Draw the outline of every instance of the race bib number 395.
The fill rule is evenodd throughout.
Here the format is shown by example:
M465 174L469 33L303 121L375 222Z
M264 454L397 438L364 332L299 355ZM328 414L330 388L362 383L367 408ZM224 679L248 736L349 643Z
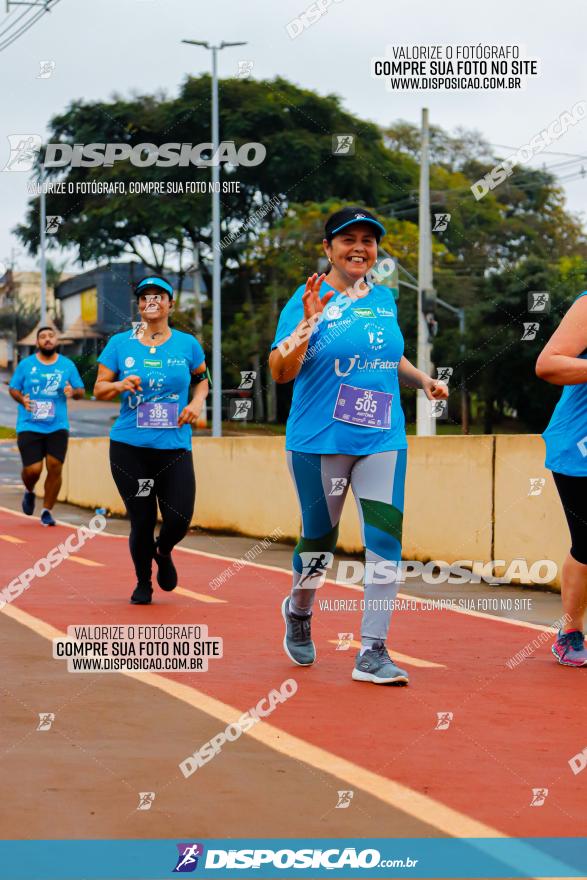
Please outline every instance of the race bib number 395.
M137 428L149 428L166 429L177 428L178 416L178 403L158 402L147 402L139 404L137 411Z

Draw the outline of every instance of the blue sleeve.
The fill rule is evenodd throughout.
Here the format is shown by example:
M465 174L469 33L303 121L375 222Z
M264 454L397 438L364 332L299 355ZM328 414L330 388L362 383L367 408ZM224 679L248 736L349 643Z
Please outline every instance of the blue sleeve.
M120 371L118 360L118 345L113 336L108 342L106 346L98 358L98 362L102 364L109 369L116 373Z
M190 355L190 362L189 367L191 372L197 371L200 366L205 362L205 355L202 347L198 340L194 337L192 337L192 343Z
M71 385L74 389L85 388L84 382L82 380L76 365L72 362L70 366L70 378L69 380Z
M282 341L291 335L303 318L303 310L302 295L305 289L305 285L301 285L286 304L281 313L275 335L271 350L275 349Z
M21 361L17 366L15 371L9 383L9 387L19 391L22 391L24 383L24 362Z

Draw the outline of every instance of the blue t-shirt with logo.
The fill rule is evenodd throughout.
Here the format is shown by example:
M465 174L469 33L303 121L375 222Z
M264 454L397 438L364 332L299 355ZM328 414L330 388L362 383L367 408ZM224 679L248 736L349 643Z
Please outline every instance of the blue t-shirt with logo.
M570 476L587 476L587 382L584 383L564 386L563 390L549 423L542 435L546 446L546 455L545 466L552 471ZM587 349L578 357L587 359ZM587 295L586 290L577 299Z
M295 380L291 408L286 431L286 449L293 451L326 454L364 455L373 453L407 448L404 416L400 401L398 367L404 351L404 340L397 321L397 305L390 290L382 286L373 286L366 296L354 299L336 291L322 313L322 318L312 334L303 364ZM290 336L303 318L302 296L306 285L301 285L285 306L281 314L272 348L276 348ZM333 288L323 281L320 292L321 298Z
M32 431L45 434L60 430L69 430L69 423L67 411L67 399L63 390L67 382L75 389L84 388L84 384L74 363L68 358L58 353L55 363L45 363L34 354L22 360L18 365L8 386L17 390L24 395L28 394L32 404L32 410L28 410L20 403L18 407L16 432Z
M189 424L177 428L177 419L188 402L191 374L201 367L205 359L202 347L196 338L186 333L173 329L170 338L162 344L155 346L143 345L132 330L113 335L97 360L116 374L119 381L130 375L138 375L141 379L142 391L138 393L126 391L122 393L120 413L110 432L110 439L135 446L168 449L191 449L192 430Z

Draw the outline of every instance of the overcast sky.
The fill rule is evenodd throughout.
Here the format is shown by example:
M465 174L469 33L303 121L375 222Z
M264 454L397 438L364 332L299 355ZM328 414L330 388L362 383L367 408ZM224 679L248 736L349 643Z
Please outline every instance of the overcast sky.
M0 168L4 167L9 154L7 134L36 133L46 137L48 119L75 98L106 99L114 93L151 92L162 89L173 95L187 74L199 74L209 69L210 54L202 48L181 45L181 38L221 41L247 40L248 46L224 50L220 55L220 76L235 76L239 59L254 61L253 77L270 78L279 75L322 94L337 93L349 111L384 125L401 118L419 124L421 107L429 107L431 122L450 130L459 125L478 129L491 144L516 148L526 143L564 110L587 98L587 71L584 36L587 14L583 0L561 0L555 5L539 0L530 5L501 0L477 7L468 0L340 0L331 4L322 18L291 40L285 26L311 5L304 0L216 0L210 4L199 0L63 0L0 55L0 74L3 87L0 120ZM541 74L519 92L438 91L391 93L370 76L370 58L384 55L388 44L523 44L528 57L541 59ZM13 247L17 250L16 269L36 268L36 261L26 256L9 230L25 216L27 173L0 173L0 259L6 262ZM570 161L570 165L553 169L561 178L581 168L575 157L586 154L587 118L530 163L535 166ZM569 208L587 220L587 176L565 184ZM18 5L7 16L3 2L0 12L0 46L14 20L26 10ZM55 71L49 79L37 79L40 60L55 60Z

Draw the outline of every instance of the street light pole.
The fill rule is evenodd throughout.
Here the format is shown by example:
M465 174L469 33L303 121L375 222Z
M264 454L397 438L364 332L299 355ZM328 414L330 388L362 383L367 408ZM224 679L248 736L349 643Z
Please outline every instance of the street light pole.
M469 434L468 398L464 374L465 334L465 311L464 307L455 307L445 301L439 297L436 297L436 302L453 313L458 316L459 322L460 347L461 359L463 366L463 377L461 383L461 408L462 434Z
M222 389L221 356L221 276L220 253L220 202L218 189L219 185L219 163L213 160L212 167L212 236L213 258L213 276L212 280L213 294L212 322L213 326L213 350L212 365L213 385L212 394L213 398L212 429L212 437L218 437L222 436ZM217 46L212 48L212 155L215 156L219 147L218 91L217 68Z
M212 437L222 437L222 413L221 330L221 275L220 252L220 220L219 165L218 161L212 161L212 238L213 260L212 289L212 322L213 326L212 349ZM212 51L212 156L216 157L219 147L218 79L217 72L217 52L227 47L247 45L243 42L222 42L217 46L212 46L206 41L182 40L183 43L201 46Z
M44 172L42 169L40 179L41 186L40 191L40 283L41 287L40 310L40 316L41 326L45 326L47 319L46 286L46 209L45 180Z
M419 215L418 307L417 364L418 369L429 375L431 371L431 347L428 324L425 315L425 300L432 295L432 249L429 196L429 142L428 109L422 109L422 116L420 174ZM430 436L436 434L436 424L430 409L430 403L422 390L418 390L416 403L417 407L417 436Z

